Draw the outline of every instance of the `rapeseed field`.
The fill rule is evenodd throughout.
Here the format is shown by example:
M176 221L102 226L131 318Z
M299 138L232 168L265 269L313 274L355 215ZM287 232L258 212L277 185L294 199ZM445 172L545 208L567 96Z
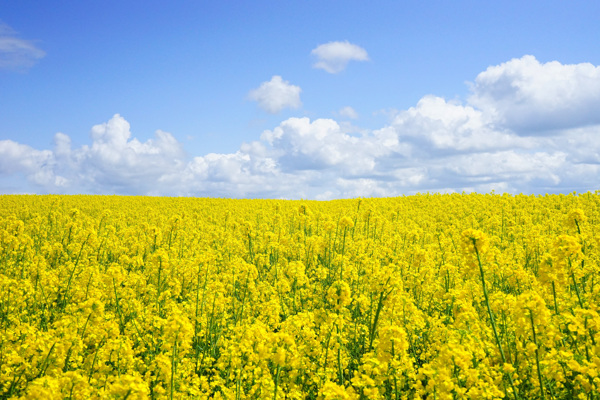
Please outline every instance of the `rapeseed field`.
M487 194L420 195L379 199L371 198L330 201L243 200L98 196L0 196L0 399L500 399L600 399L600 193L581 194L536 196Z

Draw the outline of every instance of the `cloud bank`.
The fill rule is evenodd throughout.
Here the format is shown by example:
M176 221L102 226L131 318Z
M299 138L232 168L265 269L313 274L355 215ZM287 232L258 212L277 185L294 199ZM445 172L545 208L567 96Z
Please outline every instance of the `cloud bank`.
M60 132L55 135L53 149L40 150L9 140L0 141L0 188L7 188L10 180L24 176L37 193L85 193L324 199L365 196L391 196L421 192L460 192L464 191L526 193L550 193L597 190L600 182L600 121L597 114L600 79L599 68L589 64L566 65L555 62L542 64L529 55L487 69L479 74L471 86L471 95L465 103L426 95L412 108L397 111L381 129L362 130L360 135L349 131L347 125L332 119L288 118L272 129L264 131L255 141L242 144L237 152L229 154L209 154L193 157L186 154L182 145L171 134L158 130L153 139L142 143L133 136L128 122L118 113L105 123L94 126L90 133L91 144L72 149L70 137ZM286 101L280 100L269 106L273 110ZM273 77L274 86L287 83Z
M553 129L558 130L572 128L584 125L600 124L600 67L587 63L564 65L556 61L541 64L534 57L529 55L497 66L493 66L478 75L472 88L473 92L469 102L480 109L497 123L512 129L517 133L530 134L534 131L546 132Z
M0 23L0 70L12 70L23 71L33 66L38 61L45 56L45 52L37 47L32 41L19 38L14 30L7 25Z
M344 42L336 41L320 45L314 49L313 49L311 53L317 60L313 65L314 68L322 69L333 74L338 73L345 69L349 61L368 61L369 59L366 50L359 46L352 44L347 41Z

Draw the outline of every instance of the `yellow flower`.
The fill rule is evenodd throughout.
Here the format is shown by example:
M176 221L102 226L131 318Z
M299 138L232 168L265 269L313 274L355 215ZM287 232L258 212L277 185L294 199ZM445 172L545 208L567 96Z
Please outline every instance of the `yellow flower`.
M345 216L340 219L339 224L340 228L343 229L351 228L355 225L354 224L351 218L347 216Z
M486 235L482 231L474 229L468 229L463 231L461 235L461 246L465 254L471 254L476 251L481 255L489 248L489 241Z
M509 374L515 371L515 369L513 365L509 363L504 363L502 367L503 372Z
M328 290L327 294L329 302L333 305L336 310L339 310L347 305L351 303L351 291L349 285L344 281L339 280L334 282Z
M568 226L578 231L580 231L582 227L582 224L586 222L587 218L583 210L579 208L570 211L567 216L566 221Z
M560 262L576 256L580 255L582 246L578 239L575 237L567 235L559 235L556 239L554 243L552 254L553 258Z
M359 398L359 397L354 391L351 387L346 388L328 380L323 386L320 391L318 399L321 400L355 400Z
M306 204L301 204L298 209L298 213L301 215L311 215L310 210Z
M148 398L149 392L147 385L139 375L121 375L115 382L108 386L107 391L109 395L119 399L125 398L136 400L144 400Z
M273 356L273 360L276 365L280 366L284 366L286 361L286 352L284 348L279 346Z

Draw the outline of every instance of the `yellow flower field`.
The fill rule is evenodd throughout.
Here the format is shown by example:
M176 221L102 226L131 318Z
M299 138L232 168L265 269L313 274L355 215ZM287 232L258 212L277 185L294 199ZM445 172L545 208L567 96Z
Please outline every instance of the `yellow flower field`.
M245 200L96 196L0 196L0 399L387 399L600 399L600 192L555 196L465 195L420 195L396 198L325 201Z

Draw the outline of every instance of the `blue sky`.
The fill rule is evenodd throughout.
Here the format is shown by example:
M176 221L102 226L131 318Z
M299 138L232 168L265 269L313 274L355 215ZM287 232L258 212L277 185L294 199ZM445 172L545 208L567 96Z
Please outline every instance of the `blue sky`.
M564 193L599 189L600 137L600 4L590 1L371 1L172 1L57 1L5 0L0 6L0 193L85 193L329 199L362 196L390 196L420 192L459 192Z

